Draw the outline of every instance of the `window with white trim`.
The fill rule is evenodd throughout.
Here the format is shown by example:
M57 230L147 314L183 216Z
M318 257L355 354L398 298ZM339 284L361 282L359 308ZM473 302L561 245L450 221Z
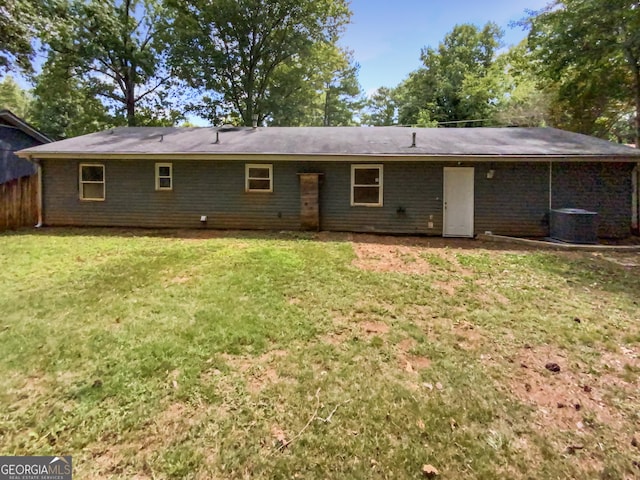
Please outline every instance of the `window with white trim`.
M245 191L250 192L273 192L273 170L271 164L245 164Z
M173 189L172 172L172 163L155 163L155 189L160 191L161 190L169 191Z
M103 164L80 164L79 169L79 195L81 200L94 201L105 201L105 168Z
M360 165L351 165L351 206L383 206L383 165L377 164L373 165L369 164L364 164Z

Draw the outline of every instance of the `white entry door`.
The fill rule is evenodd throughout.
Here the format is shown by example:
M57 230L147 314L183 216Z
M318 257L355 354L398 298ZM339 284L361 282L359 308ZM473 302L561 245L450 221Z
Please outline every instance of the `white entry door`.
M443 236L448 237L473 237L474 231L474 167L444 167L444 222Z

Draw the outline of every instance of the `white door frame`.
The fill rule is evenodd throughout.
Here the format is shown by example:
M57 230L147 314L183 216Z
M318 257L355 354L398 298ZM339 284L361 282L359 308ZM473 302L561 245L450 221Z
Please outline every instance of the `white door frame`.
M443 237L474 237L474 184L475 172L474 167L444 167L443 172ZM447 195L454 192L448 191L448 185L452 189L454 174L463 174L467 177L457 177L459 188L462 182L462 187L466 189L466 192L460 192L458 188L456 198L456 204L452 205L447 205L451 202ZM458 224L452 227L447 223L449 219L453 218L453 214L457 214Z

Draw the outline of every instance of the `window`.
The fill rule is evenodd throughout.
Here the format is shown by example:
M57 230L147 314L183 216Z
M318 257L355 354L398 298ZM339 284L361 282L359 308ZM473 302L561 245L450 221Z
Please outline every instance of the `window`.
M351 206L383 206L383 165L351 165Z
M79 191L81 200L98 201L105 201L105 167L101 164L80 164L79 179Z
M272 179L272 165L268 164L246 164L245 175L246 179L245 184L245 190L248 192L273 192Z
M172 190L173 183L172 182L172 163L155 163L155 190Z

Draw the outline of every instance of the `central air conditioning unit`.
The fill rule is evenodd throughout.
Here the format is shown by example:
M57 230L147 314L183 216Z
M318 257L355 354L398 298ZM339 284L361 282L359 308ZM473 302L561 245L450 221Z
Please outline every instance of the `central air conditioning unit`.
M595 212L577 208L563 208L559 209L552 209L550 212L550 238L565 242L579 244L594 244L598 243L597 231L598 229L598 214Z

